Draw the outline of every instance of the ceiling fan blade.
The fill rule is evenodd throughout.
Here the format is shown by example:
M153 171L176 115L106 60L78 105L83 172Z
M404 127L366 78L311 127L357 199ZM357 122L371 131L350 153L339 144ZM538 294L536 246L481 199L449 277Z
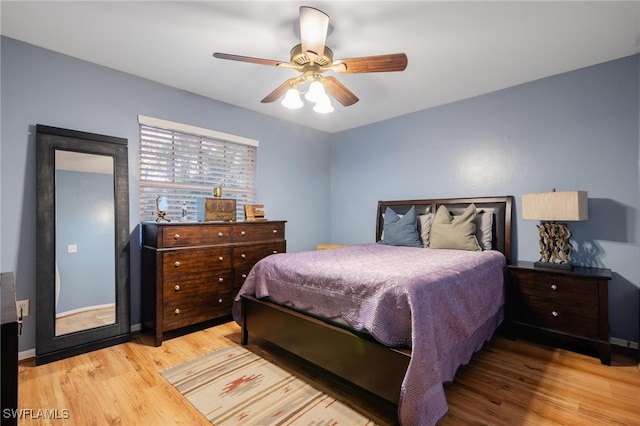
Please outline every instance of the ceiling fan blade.
M301 6L299 19L302 51L311 55L312 58L323 56L328 28L329 16L317 9L305 6Z
M298 83L304 79L301 77L296 77L289 79L283 83L274 90L263 99L260 101L263 103L270 103L275 101L282 97L286 92L289 88L293 87Z
M221 53L217 52L212 55L216 58L231 60L251 63L265 65L286 67L291 65L287 62L265 59L244 56L231 54Z
M348 89L338 80L333 76L323 77L322 82L325 88L325 91L337 100L343 105L348 106L352 105L359 101L359 98Z
M340 73L361 73L384 72L403 71L406 69L408 61L406 54L402 53L353 58L343 59L334 61L333 70Z

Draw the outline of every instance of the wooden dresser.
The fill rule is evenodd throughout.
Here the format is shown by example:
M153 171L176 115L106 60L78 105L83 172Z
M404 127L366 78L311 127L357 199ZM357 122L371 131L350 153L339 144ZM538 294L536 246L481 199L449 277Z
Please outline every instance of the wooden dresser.
M261 221L253 222L154 223L148 222L142 223L142 284L141 307L142 323L145 330L155 330L155 346L161 346L165 332L230 315L234 297L250 270L257 261L269 255L286 251L285 228L286 221Z
M609 365L611 356L611 345L609 341L608 304L608 284L611 277L611 271L607 269L576 267L572 270L535 268L532 262L517 262L508 266L507 297L507 322L513 336L524 334L540 336L566 342L574 346L583 346L597 349L602 364Z

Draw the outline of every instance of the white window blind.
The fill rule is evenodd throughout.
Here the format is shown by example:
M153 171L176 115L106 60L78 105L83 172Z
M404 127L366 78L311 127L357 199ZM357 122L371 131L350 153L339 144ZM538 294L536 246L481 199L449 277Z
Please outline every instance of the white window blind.
M173 221L180 221L182 204L186 204L188 220L195 221L197 213L197 197L212 197L214 187L223 185L222 198L236 198L237 217L243 217L244 204L254 204L256 199L255 190L256 158L258 142L253 140L209 130L151 118L139 116L139 170L140 216L141 220L156 220L156 197L165 195L169 203L167 218Z

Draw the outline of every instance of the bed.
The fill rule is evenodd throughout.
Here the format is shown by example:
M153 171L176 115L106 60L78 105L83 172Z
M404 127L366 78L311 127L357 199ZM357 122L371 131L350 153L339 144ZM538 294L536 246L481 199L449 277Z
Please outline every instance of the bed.
M328 250L278 254L267 257L254 266L234 302L234 317L242 327L242 343L247 344L250 336L267 340L398 406L398 418L402 425L435 425L448 411L443 384L452 380L458 367L469 362L471 357L492 335L504 318L504 278L506 265L511 262L511 224L512 196L492 197L386 201L378 201L375 242Z

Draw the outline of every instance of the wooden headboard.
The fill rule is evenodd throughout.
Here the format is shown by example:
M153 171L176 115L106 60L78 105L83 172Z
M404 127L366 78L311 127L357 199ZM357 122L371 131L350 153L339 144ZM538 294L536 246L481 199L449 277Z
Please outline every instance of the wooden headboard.
M511 243L512 209L513 196L502 196L498 197L486 197L464 198L408 200L386 201L379 201L377 209L376 232L376 241L380 240L383 227L383 214L387 207L392 208L397 214L404 214L413 206L415 206L417 215L425 214L429 212L435 213L437 209L440 205L445 205L452 214L456 214L461 212L472 203L476 205L477 211L481 210L492 213L494 218L494 248L504 254L508 264L511 263L512 254Z

